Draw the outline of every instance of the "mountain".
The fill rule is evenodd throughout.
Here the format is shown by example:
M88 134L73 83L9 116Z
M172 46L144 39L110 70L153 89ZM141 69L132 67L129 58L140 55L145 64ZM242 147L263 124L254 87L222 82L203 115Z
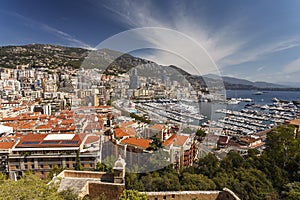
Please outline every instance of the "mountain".
M260 81L254 82L243 79L236 78L232 77L224 76L222 78L224 82L228 84L241 85L248 85L259 88L286 88L287 86L276 84L265 82Z
M183 70L174 66L162 66L148 60L132 56L132 55L108 49L92 50L54 45L44 44L29 44L31 45L17 46L6 46L0 47L0 67L14 68L20 65L26 65L30 67L46 67L53 68L66 67L81 68L79 67L88 68L96 68L106 74L114 75L128 72L131 68L136 67L140 76L153 77L160 77L164 74L170 77L170 80L180 80L185 79L189 81L195 88L199 89L205 86L203 79L192 76Z
M54 68L60 66L66 66L79 67L84 59L87 55L89 51L85 49L79 48L66 47L53 45L35 44L29 44L31 45L17 46L6 46L0 47L0 66L3 67L13 68L19 65L39 66L44 67L50 67Z
M300 88L300 82L281 82L278 84L289 86L289 87Z
M106 74L110 74L114 75L128 72L131 68L136 67L139 75L150 77L162 77L165 73L171 80L180 80L184 79L191 83L194 89L202 89L209 85L210 87L219 88L223 83L226 89L244 89L248 90L263 89L284 89L288 86L264 82L253 82L243 79L225 76L221 77L211 74L203 76L204 77L192 75L177 67L172 65L168 66L162 66L148 60L132 56L132 55L108 49L94 50L45 44L29 44L31 45L17 46L6 46L0 47L0 67L6 67L13 68L19 65L27 65L31 67L42 67L57 68L61 67L86 68L96 68Z
M255 90L260 89L280 89L289 88L289 86L284 85L276 84L265 82L260 81L254 82L248 80L231 77L225 76L220 76L213 74L207 74L209 75L204 75L203 77L206 82L209 82L218 80L219 82L222 81L226 89L247 89L247 90L251 89Z

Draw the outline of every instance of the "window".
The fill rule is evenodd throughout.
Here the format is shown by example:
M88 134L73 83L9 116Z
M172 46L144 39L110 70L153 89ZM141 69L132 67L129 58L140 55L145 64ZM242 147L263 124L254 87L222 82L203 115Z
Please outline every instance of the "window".
M44 165L40 165L40 168L43 169L44 167Z
M163 196L163 199L166 199L166 196Z
M31 165L31 169L34 169L35 168L34 165Z
M175 194L172 194L172 198L175 198Z

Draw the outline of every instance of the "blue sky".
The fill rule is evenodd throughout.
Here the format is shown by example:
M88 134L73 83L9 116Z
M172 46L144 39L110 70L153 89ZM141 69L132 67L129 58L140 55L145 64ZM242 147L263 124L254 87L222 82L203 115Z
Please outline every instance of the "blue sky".
M265 0L242 1L238 0L210 0L162 1L117 1L79 0L75 1L69 0L54 0L50 1L28 0L0 0L0 45L14 45L34 43L42 43L93 48L106 39L121 32L135 28L148 27L159 27L177 31L191 38L202 46L215 63L221 74L252 80L275 82L299 82L300 72L300 1L296 0L279 1ZM185 65L171 55L154 49L155 50L137 52L136 54L163 64ZM189 46L177 41L173 41L172 48L184 48L188 52ZM189 51L191 55L199 60L205 60L203 53ZM155 38L157 45L168 39L170 35L162 35ZM143 40L150 40L145 35ZM201 62L197 67L201 68Z

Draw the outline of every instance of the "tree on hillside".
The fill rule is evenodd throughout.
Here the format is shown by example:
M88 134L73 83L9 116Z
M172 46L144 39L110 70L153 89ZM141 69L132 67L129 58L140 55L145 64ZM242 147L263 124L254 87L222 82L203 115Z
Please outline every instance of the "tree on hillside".
M19 180L18 181L8 180L3 180L0 184L0 199L7 200L24 199L33 199L37 200L52 199L60 200L65 199L57 193L57 187L53 186L49 186L45 181L41 180L36 176L32 174L27 174Z
M293 183L289 183L284 186L283 197L283 199L290 200L298 200L300 196L300 182L291 182Z
M210 178L214 177L216 174L218 170L219 172L220 163L218 159L214 154L210 153L205 156L206 157L201 158L196 161L196 166L195 166L197 174L198 173L200 173Z
M292 182L296 181L300 182L300 153L299 149L300 143L300 136L294 126L290 125L282 125L273 129L267 136L266 144L266 148L262 156L262 161L266 160L266 165L271 164L267 168L270 172L269 174L271 178L275 176L279 173L283 175L281 177L282 181L274 180L274 184L279 186L281 191L283 185L287 183L287 181ZM277 169L278 173L273 173L274 169Z
M300 136L299 138L295 132L295 127L293 126L282 125L275 128L269 133L268 132L266 143L266 149L265 153L267 154L269 158L273 159L277 165L278 166L282 168L282 169L286 167L288 161L297 154L299 154L298 148L300 144Z
M120 200L147 200L147 195L145 194L140 193L136 190L124 190L119 199Z
M147 150L152 151L156 151L160 149L161 147L162 149L162 141L157 137L151 137L152 141L150 144L150 145L147 149Z
M198 141L202 142L206 136L207 135L205 131L204 130L198 129L196 132L196 136Z
M214 182L207 177L201 174L194 174L184 173L183 172L181 182L180 180L182 190L215 190L216 188L216 186Z

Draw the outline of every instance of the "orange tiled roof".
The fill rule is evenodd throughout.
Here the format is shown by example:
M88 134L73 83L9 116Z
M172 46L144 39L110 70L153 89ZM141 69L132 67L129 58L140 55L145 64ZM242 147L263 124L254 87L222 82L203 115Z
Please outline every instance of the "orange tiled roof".
M46 147L44 148L51 147L79 147L79 146L86 135L87 134L75 134L73 138L69 140L58 139L50 140L44 140L48 135L52 135L50 134L34 134L30 133L32 134L28 134L22 138L15 148L39 148Z
M189 137L188 136L173 134L172 136L163 142L163 145L166 146L170 146L172 143L177 146L183 146L186 142Z
M159 130L161 130L165 128L165 124L155 124L151 126L148 128Z
M13 128L13 130L16 130L18 126L17 124L11 123L6 123L2 125L8 126Z
M132 137L136 137L137 135L137 133L135 129L133 128L129 128L131 127L125 128L121 127L120 129L131 136Z
M34 134L30 133L32 134L28 134L25 136L24 137L21 141L40 141L44 139L48 134Z
M127 122L120 123L120 127L127 127L132 125L136 123L137 122L129 121L125 121Z
M35 121L27 123L26 123L18 127L18 129L34 129L35 127Z
M176 135L177 134L173 134L172 136L163 142L164 147L165 146L169 146L175 141Z
M189 137L188 136L180 135L176 135L176 139L175 140L174 145L179 146L183 146L185 144Z
M120 128L118 128L114 129L114 131L115 137L119 138L129 136L129 134L125 132Z
M151 140L140 138L128 138L121 141L121 143L122 143L138 147L143 149L147 149L149 146L151 142Z
M15 144L17 142L0 142L0 149L8 149L12 148Z
M13 121L19 119L16 117L9 117L5 118L2 118L1 122L2 120L3 122L6 121Z
M43 119L46 119L47 117L47 115L45 114L41 114L39 117Z
M75 131L76 127L75 125L70 125L72 126L66 125L62 125L64 126L58 125L56 127L52 128L52 131L55 132L60 132L58 131L62 132L71 131Z
M85 142L85 144L89 144L94 143L98 141L99 141L100 137L98 136L88 136Z
M43 129L51 129L51 125L49 124L44 124L46 125L41 125L36 127L36 129L40 130Z
M72 119L64 119L61 123L63 125L67 125L75 123L74 122L74 120Z
M298 118L288 121L288 123L293 125L300 126L300 118Z

